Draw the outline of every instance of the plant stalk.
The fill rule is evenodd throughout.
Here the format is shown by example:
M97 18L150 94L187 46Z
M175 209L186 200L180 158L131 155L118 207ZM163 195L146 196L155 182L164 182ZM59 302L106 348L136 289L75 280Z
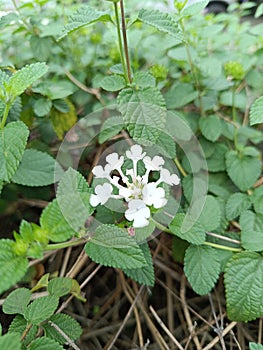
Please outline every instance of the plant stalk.
M4 111L2 120L0 125L0 129L1 131L4 127L9 113L12 103L8 102L10 103L6 103Z
M123 0L120 0L120 4L122 23L122 34L123 38L124 50L126 61L127 73L129 82L131 85L132 81L131 68L129 54L127 36L127 32L126 27L125 16L124 5Z

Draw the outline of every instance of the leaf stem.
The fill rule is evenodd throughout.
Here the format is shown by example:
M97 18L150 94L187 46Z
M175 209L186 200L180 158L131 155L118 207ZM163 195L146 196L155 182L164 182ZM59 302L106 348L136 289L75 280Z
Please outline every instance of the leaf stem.
M0 125L0 129L1 131L4 127L9 113L12 103L8 102L10 103L6 103L4 111L2 120Z
M114 8L116 20L117 30L118 40L119 50L121 62L123 69L124 73L124 77L126 81L126 83L129 83L128 72L125 62L123 45L122 41L121 32L120 20L119 17L118 6L116 2L114 2Z
M126 61L127 72L128 78L130 84L132 83L131 68L129 54L127 37L127 33L125 20L125 16L124 5L123 0L120 0L120 4L122 23L122 34L123 38L124 50Z
M45 250L54 250L66 248L79 245L83 243L85 243L90 239L84 238L83 237L76 240L73 240L65 242L50 244L48 244L45 248Z
M174 162L181 173L185 178L187 175L187 174L180 163L177 157L176 159L175 157Z

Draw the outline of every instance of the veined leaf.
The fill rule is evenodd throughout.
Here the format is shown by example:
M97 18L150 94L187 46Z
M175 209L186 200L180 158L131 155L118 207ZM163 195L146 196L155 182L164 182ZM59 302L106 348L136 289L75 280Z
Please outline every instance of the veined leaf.
M4 350L20 350L21 348L20 335L17 333L13 333L11 334L6 334L0 337L0 348Z
M61 39L70 33L83 27L98 21L107 22L108 22L112 21L110 16L108 13L96 10L96 9L89 6L83 6L75 12L69 19L68 23L65 27L62 34L58 39L59 40Z
M28 262L26 258L22 256L18 256L14 254L13 249L14 245L14 241L6 239L2 239L0 242L0 294L8 289L22 278L26 272L28 266Z
M234 183L240 190L245 191L249 189L256 181L260 175L261 171L261 160L257 157L253 157L242 154L240 154L236 151L233 150L226 153L226 165L228 174L231 179Z
M81 336L82 330L78 322L74 319L68 315L61 313L51 316L50 321L56 325L57 326L73 341L77 339ZM44 330L47 337L52 339L61 344L64 344L68 341L49 323L47 323L43 325Z
M153 144L158 138L162 129L163 131L166 120L166 115L165 102L163 97L157 88L149 87L138 91L131 88L124 89L119 93L117 102L119 111L121 112L125 123L130 134L135 140L145 144Z
M5 104L6 100L6 95L5 86L9 79L8 73L7 75L4 71L0 70L0 98ZM3 18L2 16L1 20ZM1 108L2 110L2 105Z
M47 291L48 289L49 294L53 295L57 297L61 297L65 295L69 294L72 288L72 279L68 277L58 277L49 281Z
M44 209L41 215L40 220L40 224L42 228L48 232L48 237L51 241L56 242L61 242L69 239L75 235L75 231L68 223L60 209L57 199L55 199Z
M239 216L241 213L250 207L251 203L250 197L247 194L238 192L233 194L228 198L226 205L226 216L228 220L232 220Z
M26 65L26 66L19 70L13 75L11 77L5 85L5 87L8 93L12 98L13 99L21 94L31 85L48 71L48 66L44 63L37 62L30 65Z
M124 78L119 75L113 75L109 76L105 76L100 82L100 87L107 91L118 91L124 88L126 85Z
M27 325L28 325L26 320L21 314L17 314L12 321L8 329L8 333L18 333L20 336L21 337L23 333L26 329ZM38 331L38 327L35 325L33 325L27 334L25 340L24 338L23 343L27 345L28 344L36 337Z
M50 318L54 313L58 306L59 300L60 299L52 295L48 295L39 298L30 303L25 311L24 316L27 321L33 324L37 325L42 322Z
M105 121L99 134L99 143L102 144L109 139L114 136L118 134L124 127L123 121L122 117L118 116L114 117L114 116L105 120Z
M164 13L158 10L155 10L141 9L138 15L138 20L139 20L147 24L152 26L160 31L164 32L176 38L179 42L183 41L183 37L182 34L174 17L167 13Z
M219 276L220 272L221 264L220 260L218 256L218 251L212 247L206 246L197 246L191 245L186 251L185 255L184 264L185 264L184 269L186 276L195 292L202 295L209 293L214 286Z
M251 199L252 199L253 204L255 212L258 213L263 214L263 187L261 186L257 188L256 188L253 194Z
M249 117L250 121L250 125L253 125L263 123L263 96L260 96L252 105L250 111Z
M85 251L90 257L94 261L103 265L117 268L126 269L140 268L141 267L147 265L144 255L142 251L139 246L133 238L129 236L128 232L113 225L102 225L97 228L95 234L90 241L85 246Z
M123 269L124 273L129 277L141 284L151 286L153 286L155 281L154 274L154 269L153 265L152 258L149 247L147 243L145 243L140 245L141 250L142 249L147 265L141 267L136 269Z
M227 307L227 313L230 320L241 321L247 322L262 316L263 312L262 295L263 297L263 256L254 252L241 252L234 255L229 261L226 266L224 279L225 280Z
M209 2L209 0L205 0L201 1L196 1L187 6L183 9L182 14L184 16L191 16L196 15L202 11L206 7Z
M25 288L19 288L11 292L5 300L3 306L3 312L7 314L19 314L23 315L28 304L29 304L31 296L31 292L29 289Z
M94 209L89 203L91 191L84 177L80 173L70 167L63 175L60 180L57 192L57 202L64 218L67 222L70 227L76 231L84 227L86 220L91 216L94 211Z
M213 142L217 140L221 134L221 122L218 116L216 115L212 115L205 117L201 117L199 120L199 125L202 133L204 137L208 140Z
M1 158L0 167L0 178L1 180L9 182L12 178L15 173L22 158L25 148L29 132L27 127L22 121L18 121L7 124L0 132L0 160Z
M15 183L27 186L45 186L54 183L55 159L46 153L33 149L27 149L24 153L20 164L12 180Z
M247 210L242 213L240 217L241 235L241 242L243 247L248 250L255 251L262 251L263 249L263 214L256 214L251 211Z
M29 350L63 350L64 348L54 340L47 337L40 337L42 338L35 339L30 345Z

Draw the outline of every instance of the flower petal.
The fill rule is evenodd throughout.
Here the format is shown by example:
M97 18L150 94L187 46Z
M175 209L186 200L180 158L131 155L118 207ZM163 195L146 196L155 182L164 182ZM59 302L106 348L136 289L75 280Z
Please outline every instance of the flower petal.
M142 151L142 147L139 145L133 145L132 147L131 145L130 151L128 150L127 149L126 154L127 158L128 158L134 161L139 161L137 160L143 159L146 154L145 151L143 154Z
M174 185L179 185L180 181L180 179L176 174L172 174L171 176L170 172L166 169L162 168L160 172L160 179L158 180L159 184L160 182L164 182L171 186Z
M131 200L128 204L128 208L125 212L125 216L127 220L131 221L135 221L133 223L133 227L144 227L148 225L150 221L146 220L150 217L150 210L145 204L142 200L140 200L134 199L136 200Z
M143 202L147 205L152 205L157 209L161 208L167 203L167 199L165 197L165 192L163 188L159 187L157 187L155 183L150 183L146 185L145 185L142 191L143 197Z

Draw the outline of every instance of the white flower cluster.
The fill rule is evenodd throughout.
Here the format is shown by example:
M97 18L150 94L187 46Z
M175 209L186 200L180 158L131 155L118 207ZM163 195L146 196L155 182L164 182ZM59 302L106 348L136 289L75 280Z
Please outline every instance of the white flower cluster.
M163 182L171 186L180 184L180 179L176 174L172 174L166 169L162 167L164 164L164 158L155 155L152 159L144 153L141 146L137 145L133 145L130 149L126 151L126 157L132 160L134 168L126 170L126 174L124 174L122 168L124 161L124 156L120 156L116 153L109 154L106 158L107 163L104 168L99 165L94 167L92 172L96 178L103 178L109 180L103 184L95 186L95 193L90 196L90 204L95 207L99 205L104 205L110 198L123 199L127 202L128 207L125 213L125 218L129 221L133 221L133 227L137 228L149 225L150 211L150 205L157 209L161 208L166 205L167 201L165 197L165 192L163 188L158 186ZM143 161L146 170L143 176L138 175L137 165L139 160ZM159 171L159 179L155 182L149 182L149 175L151 171ZM118 170L119 176L111 176L112 171ZM114 187L118 190L118 194L113 194ZM122 181L123 185L118 182Z

